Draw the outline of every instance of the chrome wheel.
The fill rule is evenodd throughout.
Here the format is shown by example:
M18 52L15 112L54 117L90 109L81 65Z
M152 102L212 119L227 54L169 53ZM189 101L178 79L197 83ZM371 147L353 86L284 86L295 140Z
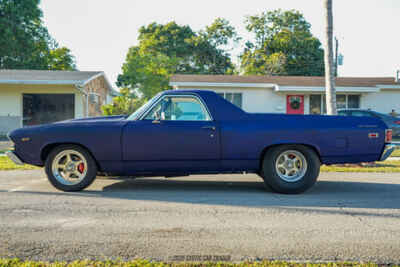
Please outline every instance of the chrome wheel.
M84 156L80 152L73 150L65 150L57 154L52 163L52 173L57 180L59 182L64 185L75 185L81 182L85 177L87 173L88 164Z
M297 182L303 178L307 170L307 162L304 156L301 152L294 150L287 150L278 155L276 159L275 166L276 172L281 179L287 182Z

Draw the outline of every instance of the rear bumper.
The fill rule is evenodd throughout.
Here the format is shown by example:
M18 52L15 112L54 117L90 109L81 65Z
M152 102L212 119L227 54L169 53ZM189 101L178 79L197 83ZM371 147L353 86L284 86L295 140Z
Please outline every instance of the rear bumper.
M380 159L380 161L383 161L387 159L396 149L400 149L400 143L388 143L390 144L386 144Z
M20 165L24 165L24 164L20 158L13 152L12 151L8 151L5 153L15 164Z

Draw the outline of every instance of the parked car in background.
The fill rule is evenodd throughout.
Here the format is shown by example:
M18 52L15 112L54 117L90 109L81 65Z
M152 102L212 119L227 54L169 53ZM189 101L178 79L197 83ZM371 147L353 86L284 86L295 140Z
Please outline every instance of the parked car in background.
M393 136L396 137L400 137L400 118L398 117L394 117L390 115L377 112L372 110L354 109L342 109L338 110L338 115L349 116L355 116L362 117L360 116L373 117L378 118L384 121L388 127L389 128L393 130Z

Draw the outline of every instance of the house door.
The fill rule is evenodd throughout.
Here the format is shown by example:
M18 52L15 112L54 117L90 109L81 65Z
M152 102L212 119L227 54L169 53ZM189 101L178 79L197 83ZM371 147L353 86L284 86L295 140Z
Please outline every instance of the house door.
M304 96L302 95L287 95L287 114L304 114Z

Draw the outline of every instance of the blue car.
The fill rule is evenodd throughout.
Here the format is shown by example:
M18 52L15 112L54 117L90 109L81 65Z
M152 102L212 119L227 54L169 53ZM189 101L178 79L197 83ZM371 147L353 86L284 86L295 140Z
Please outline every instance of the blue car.
M257 173L264 179L266 185L281 193L301 193L313 186L318 178L321 164L353 163L385 160L397 146L391 143L391 131L382 120L371 117L359 117L271 114L251 114L245 112L213 92L201 90L175 90L161 92L131 115L77 119L44 125L21 128L10 133L9 137L15 144L15 150L6 153L16 163L43 166L51 184L60 190L67 191L79 191L90 185L98 174L144 177L149 176L184 176L192 174Z

